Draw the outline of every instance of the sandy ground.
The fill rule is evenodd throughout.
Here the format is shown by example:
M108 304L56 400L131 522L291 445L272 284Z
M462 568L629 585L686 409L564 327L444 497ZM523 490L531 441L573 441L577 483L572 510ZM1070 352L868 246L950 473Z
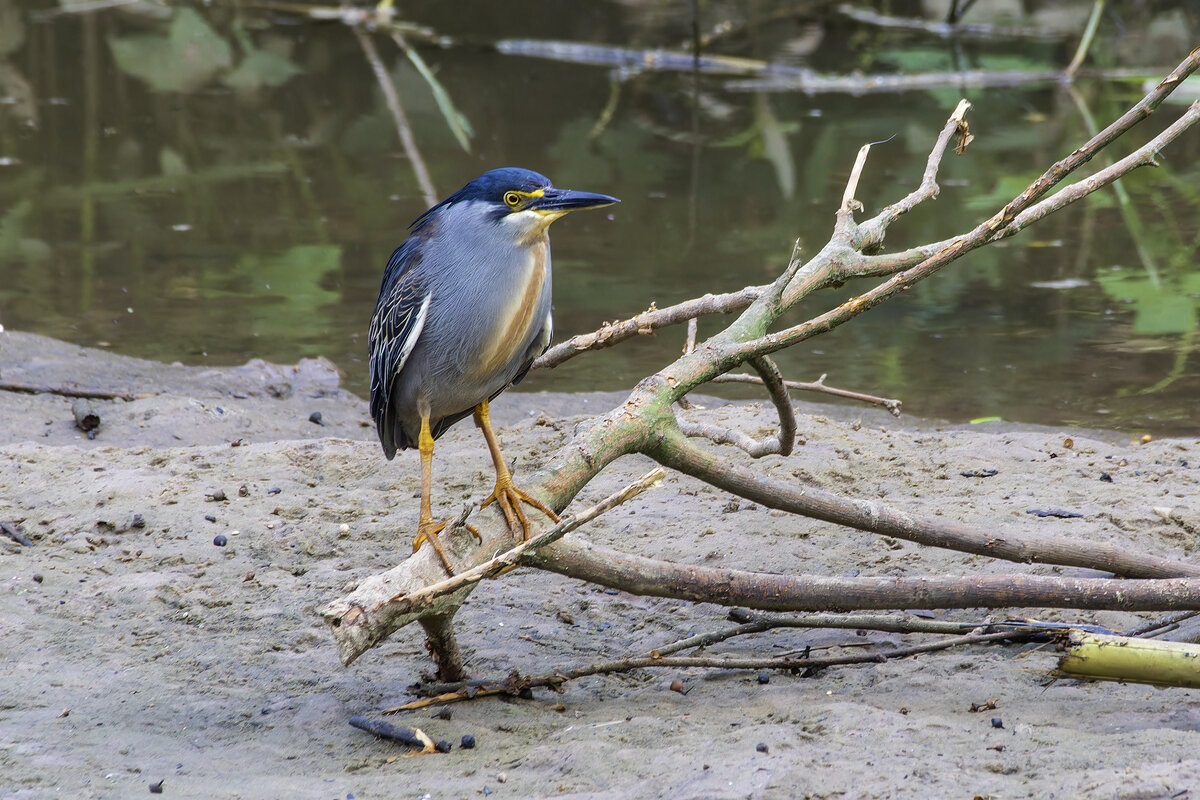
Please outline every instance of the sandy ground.
M92 441L75 428L69 399L0 392L0 519L18 526L30 547L0 535L0 798L125 798L146 796L154 783L172 798L833 798L1200 797L1200 692L1048 679L1057 657L1047 646L980 648L867 666L834 668L809 677L712 671L640 672L573 682L561 696L539 690L532 699L488 699L454 706L445 720L427 710L391 719L456 743L450 754L405 758L406 749L349 727L346 720L413 698L408 687L430 668L418 629L410 627L345 669L316 611L359 581L405 557L416 521L417 459L412 452L384 461L361 399L339 389L336 369L324 361L218 370L151 364L10 331L0 334L0 379L57 386L67 382L129 390L144 398L95 404L103 423ZM1128 435L1067 430L940 426L852 409L801 405L802 446L790 458L766 457L756 465L771 474L972 523L1130 543L1159 555L1193 558L1200 521L1200 441L1133 443ZM760 508L678 475L589 527L585 536L641 555L771 571L877 575L1053 571L922 548ZM690 634L729 625L717 606L641 598L524 569L478 589L456 619L469 668L477 677L539 672L637 654ZM565 440L581 416L607 409L620 395L509 394L496 403L495 420L519 474ZM464 423L439 440L435 501L445 514L486 491L491 471L476 431ZM887 648L919 637L834 631L784 630L713 645L710 654L770 655L839 644ZM647 459L627 457L602 474L579 500L592 502L648 469ZM754 431L771 426L769 408L713 404L704 414ZM1126 630L1142 619L1133 614L1022 611L1040 619L1088 621ZM1081 518L1037 519L1028 508L1071 509ZM999 471L991 478L962 477L975 468ZM991 699L997 710L973 713L970 706ZM981 620L985 612L963 611L949 617ZM476 736L476 749L459 748L463 734ZM1155 511L1174 508L1175 523Z

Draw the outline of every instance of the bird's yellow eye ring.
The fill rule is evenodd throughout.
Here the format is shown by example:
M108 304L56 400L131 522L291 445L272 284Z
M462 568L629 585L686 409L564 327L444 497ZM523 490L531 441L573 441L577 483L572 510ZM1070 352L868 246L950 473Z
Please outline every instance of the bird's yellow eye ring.
M521 199L519 194L512 191L504 193L503 199L506 205L514 208L520 203Z

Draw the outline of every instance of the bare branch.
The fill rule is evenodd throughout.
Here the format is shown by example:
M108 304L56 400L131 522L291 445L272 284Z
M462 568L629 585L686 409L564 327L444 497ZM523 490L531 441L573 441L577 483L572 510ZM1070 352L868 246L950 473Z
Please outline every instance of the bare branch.
M1139 611L1200 610L1200 577L1129 580L1029 575L866 577L835 577L812 575L778 575L674 563L627 554L592 544L573 535L534 555L530 564L567 576L636 594L774 611L840 611L846 609L898 609L917 603L924 609L1045 607Z
M453 629L453 613L431 615L421 618L419 622L425 631L427 648L436 665L439 678L446 681L463 680L466 676L462 656Z
M558 670L538 676L509 676L503 679L472 681L460 688L383 710L382 714L393 714L445 704L504 694L515 695L524 690L546 686L558 692L567 681L589 676L627 672L637 669L654 668L681 669L700 668L751 670L764 669L811 672L829 667L859 664L880 663L961 646L1021 641L1040 634L1038 630L989 633L976 633L908 646L873 652L826 656L765 657L691 656L672 657L660 655L619 659L581 667Z
M993 41L998 38L1015 38L1032 40L1053 41L1064 39L1067 35L1044 28L998 26L989 24L971 24L960 22L940 22L881 14L872 10L847 3L837 6L838 13L858 23L887 29L919 31L943 38L975 38Z
M651 334L660 328L681 323L700 316L715 314L726 314L745 309L768 287L751 285L737 292L718 295L709 294L661 309L653 307L631 318L622 321L610 323L591 333L578 335L547 350L533 365L534 369L553 368L584 351L610 347L634 336Z
M738 431L680 419L679 428L686 436L706 438L718 444L729 444L738 447L755 459L769 454L790 455L794 446L796 435L796 419L784 380L776 365L768 358L749 360L752 367L759 372L759 384L766 387L780 418L780 429L775 437L756 440Z
M351 28L374 72L394 121L401 144L409 160L426 204L432 206L437 203L438 198L427 169L418 149L397 91L386 69L370 36L361 25L352 25Z
M1045 538L1008 530L991 534L944 520L910 515L883 504L864 500L848 499L808 486L798 487L762 476L744 466L701 449L679 434L666 433L657 449L647 453L661 464L766 506L870 532L887 535L921 544L1024 563L1037 562L1096 569L1130 577L1153 578L1180 576L1200 576L1200 566L1154 557L1144 553L1107 544L1059 537Z
M660 468L656 468L634 482L578 514L565 516L551 529L508 550L468 570L417 591L398 595L385 602L393 607L396 613L410 614L431 606L434 600L457 592L468 586L486 579L494 578L518 566L526 552L547 545L593 520L600 515L633 498L660 482L666 473ZM378 607L369 610L376 611Z
M877 405L884 407L894 416L899 417L902 401L895 399L879 397L829 386L824 383L827 376L823 374L817 381L809 382L804 382L785 380L784 385L791 390L817 392ZM719 375L712 379L709 383L736 383L762 385L764 381L758 376L741 373L729 373L723 375Z
M52 394L65 397L93 399L118 399L126 401L131 401L141 398L152 396L156 393L134 395L134 394L117 390L86 389L74 386L64 386L54 387L7 381L0 381L0 391L8 391L16 393L37 394Z
M960 101L942 129L928 157L920 185L916 189L900 200L885 207L872 218L858 225L852 245L860 251L881 245L888 228L897 218L910 211L921 203L937 197L940 191L936 179L945 151L953 137L969 136L965 115L972 105L964 99Z
M782 456L790 455L795 443L797 427L795 413L791 403L786 384L776 364L768 356L749 360L749 364L758 372L776 408L780 421L780 428L777 434L775 452Z
M901 633L945 633L963 634L989 625L985 622L973 622L967 623L927 619L905 614L815 614L780 616L763 614L734 609L730 615L732 619L737 611L737 617L752 620L730 628L696 635L655 648L649 655L667 656L683 650L704 647L739 636L783 628L871 630Z
M1123 176L1142 166L1157 166L1157 154L1168 144L1189 128L1200 122L1200 100L1192 103L1181 117L1165 129L1150 142L1132 153L1090 176L1072 184L1022 212L1007 226L991 238L995 241L1017 234L1031 224L1092 193L1113 183Z
M790 328L735 345L732 350L723 354L727 358L739 361L754 355L775 352L838 326L931 275L968 252L990 242L999 234L1008 235L1006 231L1031 204L1075 169L1092 158L1098 151L1151 113L1173 88L1200 65L1200 48L1196 48L1177 69L1119 119L1080 148L1047 170L999 212L967 234L955 239L939 253L830 311ZM1190 107L1177 124L1172 125L1129 157L1122 159L1105 173L1114 178L1143 163L1150 163L1149 158L1200 118ZM691 389L686 383L681 383L682 390ZM1072 201L1064 198L1063 204Z
M849 177L838 209L843 212L863 207L855 199L855 193L872 144L865 144L859 149Z

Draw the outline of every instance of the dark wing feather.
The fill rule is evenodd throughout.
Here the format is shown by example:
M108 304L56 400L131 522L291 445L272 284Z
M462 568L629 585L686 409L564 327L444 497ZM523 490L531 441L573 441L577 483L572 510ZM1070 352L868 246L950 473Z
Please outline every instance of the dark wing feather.
M386 457L392 460L397 449L404 449L412 445L399 427L391 397L395 381L422 328L429 298L424 286L414 278L414 268L420 258L420 247L423 237L412 235L393 252L386 267L379 295L369 331L370 408Z

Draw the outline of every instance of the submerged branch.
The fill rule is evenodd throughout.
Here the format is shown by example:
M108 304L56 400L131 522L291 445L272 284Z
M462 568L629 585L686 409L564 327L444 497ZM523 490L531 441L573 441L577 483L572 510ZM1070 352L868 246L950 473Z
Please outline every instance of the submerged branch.
M369 33L360 24L351 27L365 56L370 64L382 91L387 106L391 114L402 146L412 166L413 172L426 204L431 207L437 203L438 197L426 166L421 156L396 88L376 49Z

